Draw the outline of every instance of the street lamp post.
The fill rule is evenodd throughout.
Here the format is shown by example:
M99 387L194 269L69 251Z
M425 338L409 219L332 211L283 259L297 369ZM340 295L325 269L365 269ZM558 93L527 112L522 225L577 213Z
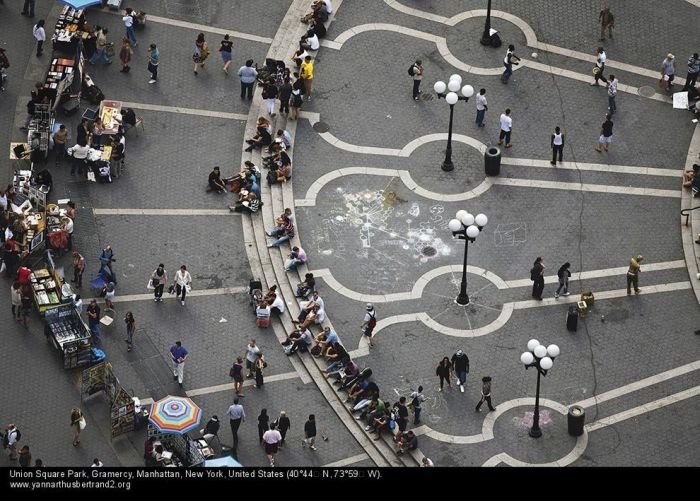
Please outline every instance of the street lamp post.
M491 36L490 32L491 28L491 0L488 0L487 10L487 14L483 33L480 42L483 45L491 45Z
M464 253L461 285L459 294L455 300L455 303L464 306L470 303L467 293L467 261L469 242L473 243L481 231L488 221L487 215L479 214L476 217L464 210L460 210L456 214L455 218L448 223L448 227L452 232L452 236L465 241L465 249Z
M454 105L460 100L467 101L474 93L474 88L470 85L461 86L462 82L461 76L454 74L451 75L448 83L446 85L443 81L439 81L434 84L434 89L439 98L444 98L450 106L450 115L448 135L448 142L445 155L445 159L442 164L441 168L445 171L452 171L454 167L451 157L452 153L452 133ZM456 93L461 89L462 97Z
M533 420L533 425L529 431L529 435L534 438L539 438L542 434L539 424L539 408L540 376L546 376L548 371L552 368L554 359L561 353L558 345L552 344L546 347L542 345L535 339L531 339L527 344L528 351L522 353L520 360L524 365L526 370L534 366L537 370L537 376L536 399Z

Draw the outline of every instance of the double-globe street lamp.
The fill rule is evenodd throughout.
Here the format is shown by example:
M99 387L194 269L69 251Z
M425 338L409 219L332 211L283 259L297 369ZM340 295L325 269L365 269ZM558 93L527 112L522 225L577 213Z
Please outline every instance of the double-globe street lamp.
M527 351L521 354L520 360L525 366L526 370L534 366L537 370L537 382L535 407L532 426L529 431L529 435L534 438L539 438L542 434L539 424L539 406L540 384L540 376L546 376L547 372L552 368L554 359L561 353L558 345L552 344L546 347L534 338L527 342Z
M468 101L475 91L471 85L466 85L462 86L462 80L461 76L457 74L453 74L446 85L444 81L439 81L434 84L434 89L439 98L444 98L450 106L450 115L447 147L445 155L445 159L441 167L445 171L452 171L454 168L451 157L452 153L452 148L451 144L452 136L453 116L454 106L459 100ZM462 97L456 93L461 89Z
M452 232L453 236L457 238L465 241L465 245L461 285L459 294L455 300L457 304L464 306L470 303L467 293L467 261L469 242L473 243L481 231L488 221L487 215L479 214L475 216L464 210L460 210L456 214L455 218L448 223L448 227Z

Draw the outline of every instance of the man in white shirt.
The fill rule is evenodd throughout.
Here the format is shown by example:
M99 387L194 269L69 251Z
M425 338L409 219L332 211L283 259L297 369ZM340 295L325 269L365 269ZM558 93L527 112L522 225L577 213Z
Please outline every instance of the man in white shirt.
M247 345L246 352L246 367L248 371L247 378L251 378L254 377L253 371L255 362L258 354L260 350L256 343L255 339L251 339L250 343Z
M476 108L477 112L476 117L476 122L479 127L485 127L484 120L485 114L488 109L487 102L485 96L486 88L481 88L479 92L476 96Z
M126 8L126 15L122 19L124 23L126 30L126 36L130 41L132 46L137 46L138 44L136 37L135 37L133 25L134 23L134 19L132 15L133 12L132 8Z
M43 44L46 39L46 36L44 27L45 21L41 18L33 28L33 35L37 41L37 49L36 56L39 57L43 54Z
M595 81L589 85L595 86L599 85L598 81L601 80L607 84L608 80L604 76L605 65L607 58L606 54L603 47L598 47L596 53L596 66L598 71L594 74Z
M271 305L271 310L278 314L280 314L284 313L285 309L285 305L284 301L281 296L281 294L275 294L274 300L273 301Z
M303 36L300 42L300 47L309 50L316 51L320 48L320 43L318 37L315 32L310 31L304 36Z
M504 113L500 117L500 129L501 129L499 137L498 145L503 144L505 138L505 147L509 149L512 145L510 142L512 126L511 109L506 109Z
M87 169L85 163L86 160L90 151L90 149L87 145L77 144L67 150L68 155L73 158L70 174L71 176L75 175L76 169L77 167L78 175L80 176L87 175Z
M188 288L191 288L192 278L185 265L182 265L180 269L175 273L176 298L181 296L181 305L184 306L185 304L185 300Z
M271 428L263 433L262 440L265 445L265 451L269 461L270 466L273 467L275 466L274 459L275 454L278 452L279 444L282 439L280 432L276 428L274 424Z

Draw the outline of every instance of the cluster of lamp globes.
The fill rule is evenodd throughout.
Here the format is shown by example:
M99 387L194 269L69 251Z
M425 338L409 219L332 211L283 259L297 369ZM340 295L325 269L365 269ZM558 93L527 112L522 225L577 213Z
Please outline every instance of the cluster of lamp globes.
M552 368L554 358L560 355L560 350L558 346L553 343L546 347L537 340L535 339L528 340L527 347L529 351L523 352L519 360L527 367L537 365L542 369L546 371ZM535 363L537 359L538 363Z
M462 86L462 80L461 76L457 74L451 75L448 83L446 85L443 81L439 81L434 84L434 89L437 94L441 95L445 95L445 99L449 105L453 105L457 103L459 99L457 92L461 90L462 95L467 98L473 97L474 91L472 85L466 85Z
M455 219L449 220L448 227L454 234L463 231L466 227L466 236L472 240L477 237L483 227L487 224L488 220L487 216L483 214L478 214L476 217L465 210L461 210L456 213Z

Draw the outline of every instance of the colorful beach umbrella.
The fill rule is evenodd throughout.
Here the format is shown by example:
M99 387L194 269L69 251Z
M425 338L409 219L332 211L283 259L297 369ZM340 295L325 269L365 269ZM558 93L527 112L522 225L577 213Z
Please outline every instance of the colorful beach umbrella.
M83 9L95 5L101 4L101 0L57 0L61 3L69 6L76 9Z
M202 415L201 409L190 399L185 397L171 396L166 397L154 403L148 420L162 433L185 434L199 425Z

